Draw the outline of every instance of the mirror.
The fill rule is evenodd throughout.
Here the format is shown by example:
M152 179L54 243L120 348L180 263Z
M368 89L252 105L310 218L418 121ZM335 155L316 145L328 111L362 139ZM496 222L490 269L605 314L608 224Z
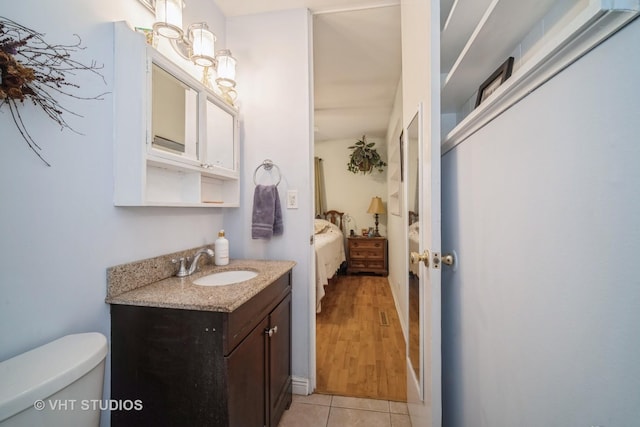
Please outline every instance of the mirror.
M418 110L407 128L407 150L407 211L409 228L408 233L408 253L420 253L419 205L420 201L419 169L420 119ZM409 313L408 340L408 351L410 363L415 377L419 384L420 395L422 395L422 387L421 366L422 362L421 351L421 335L420 326L421 322L420 285L420 267L419 262L412 264L410 255L408 262L408 294L409 298L408 309Z
M184 83L176 77L153 62L152 75L152 148L193 160L198 160L197 140L198 122L198 91Z
M204 163L217 166L231 170L235 170L236 161L235 144L234 145L235 137L234 116L225 108L219 105L210 98L208 98L206 104L206 129L207 133L206 140L206 156Z

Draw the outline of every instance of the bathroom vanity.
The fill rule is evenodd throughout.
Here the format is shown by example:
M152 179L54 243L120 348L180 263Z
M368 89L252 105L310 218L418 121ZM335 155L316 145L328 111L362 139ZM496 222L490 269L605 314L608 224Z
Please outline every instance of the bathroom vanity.
M112 426L191 426L276 427L284 411L291 403L291 272L294 263L287 261L233 261L226 267L204 267L201 272L185 278L171 277L118 294L110 287L107 302L111 303L112 335L111 377L111 400L141 400L143 410L117 410L111 412ZM194 285L193 281L212 272L252 268L259 276L244 282L223 286L211 287Z

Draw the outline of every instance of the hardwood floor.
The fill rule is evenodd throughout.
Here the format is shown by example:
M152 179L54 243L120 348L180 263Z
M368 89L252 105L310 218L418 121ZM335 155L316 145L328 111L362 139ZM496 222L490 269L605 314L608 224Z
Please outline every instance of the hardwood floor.
M406 347L387 277L353 275L355 276L339 276L338 280L326 287L326 294L322 301L322 311L316 316L317 392L346 396L363 397L406 402Z

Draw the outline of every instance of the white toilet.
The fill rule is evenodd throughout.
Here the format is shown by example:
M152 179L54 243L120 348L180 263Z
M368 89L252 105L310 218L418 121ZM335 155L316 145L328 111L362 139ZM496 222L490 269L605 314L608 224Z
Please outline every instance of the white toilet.
M66 336L37 348L0 363L0 427L66 427L70 426L85 427L98 427L100 419L100 405L103 387L105 359L107 352L107 342L105 337L98 333L85 333Z

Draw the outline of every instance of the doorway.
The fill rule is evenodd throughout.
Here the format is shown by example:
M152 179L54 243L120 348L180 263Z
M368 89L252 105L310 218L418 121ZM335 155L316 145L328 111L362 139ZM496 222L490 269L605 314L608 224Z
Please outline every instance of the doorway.
M319 212L337 210L345 213L343 232L347 235L352 231L359 234L362 229L374 225L374 217L366 212L372 197L381 197L386 206L389 199L388 173L354 174L347 170L348 148L365 134L387 160L390 142L397 145L403 118L393 116L395 105L401 112L402 104L398 99L401 87L400 5L384 6L314 14L313 22L314 80L314 138L315 154L323 159L326 199ZM404 280L394 278L392 272L388 278L383 276L337 275L326 288L321 311L312 321L316 342L312 364L315 368L315 385L319 392L391 400L406 400L406 347L403 330L406 290L399 290ZM407 236L392 233L391 214L388 210L380 219L380 233L389 240L389 248L402 247ZM404 251L390 253L390 263L404 256ZM395 274L406 275L406 269L401 261L401 270Z

